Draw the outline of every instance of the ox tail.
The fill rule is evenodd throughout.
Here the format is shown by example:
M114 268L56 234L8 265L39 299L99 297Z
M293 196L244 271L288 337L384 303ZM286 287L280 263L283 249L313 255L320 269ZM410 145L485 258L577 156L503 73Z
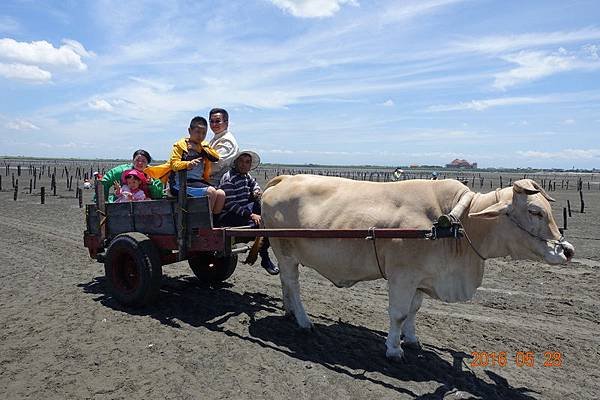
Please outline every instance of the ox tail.
M266 185L265 190L276 185L289 176L290 175L280 175L278 176L277 176L268 181L268 182Z

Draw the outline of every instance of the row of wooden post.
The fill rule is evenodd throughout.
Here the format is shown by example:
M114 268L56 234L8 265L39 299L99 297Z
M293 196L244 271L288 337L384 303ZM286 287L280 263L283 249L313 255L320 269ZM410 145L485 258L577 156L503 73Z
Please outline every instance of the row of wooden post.
M78 200L79 208L83 208L83 192L82 188L77 187L76 190L76 196L75 196ZM18 196L18 192L19 188L18 183L18 179L17 179L14 186L13 200L17 202ZM40 189L40 200L41 204L45 204L45 187L42 186ZM29 194L32 194L33 185L33 181L34 180L30 179ZM1 181L2 180L0 175L0 192L2 189ZM54 186L54 197L55 195L56 189Z
M75 176L77 180L87 179L91 179L93 174L94 169L93 165L90 165L89 173L84 171L84 167L76 165L74 174L72 174L70 169L66 166L63 166L61 173L61 178L66 177L69 188L71 188L70 177ZM29 176L38 176L39 180L46 172L49 179L53 173L56 177L57 171L56 166L52 167L44 165L38 167L30 164L28 168ZM10 175L10 164L5 162L5 176ZM17 166L17 177L22 176L22 167L19 163ZM101 168L98 164L97 169L103 175L105 171L105 168Z

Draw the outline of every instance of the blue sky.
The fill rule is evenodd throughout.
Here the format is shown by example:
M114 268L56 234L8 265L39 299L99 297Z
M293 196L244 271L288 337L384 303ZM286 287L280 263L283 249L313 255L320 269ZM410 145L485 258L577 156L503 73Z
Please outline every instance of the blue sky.
M0 155L100 158L128 158L136 148L146 148L156 158L167 159L173 142L185 135L189 120L218 106L230 110L230 128L243 148L257 149L265 162L281 163L364 164L385 165L444 164L457 157L477 162L482 167L600 168L600 1L540 1L432 0L409 1L351 0L137 1L2 1L0 5Z

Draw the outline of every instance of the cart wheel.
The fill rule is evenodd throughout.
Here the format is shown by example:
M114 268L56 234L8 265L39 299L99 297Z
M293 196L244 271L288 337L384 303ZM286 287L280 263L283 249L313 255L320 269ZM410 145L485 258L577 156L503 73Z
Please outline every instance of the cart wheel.
M192 270L196 276L201 282L210 283L215 283L224 281L230 277L235 270L237 263L237 255L233 254L228 256L220 256L213 252L204 252L189 258L188 262Z
M141 233L132 232L119 235L112 240L107 250L105 261L105 273L110 291L115 299L121 304L131 306L141 306L150 304L155 301L159 293L162 274L162 264L157 250L149 238Z

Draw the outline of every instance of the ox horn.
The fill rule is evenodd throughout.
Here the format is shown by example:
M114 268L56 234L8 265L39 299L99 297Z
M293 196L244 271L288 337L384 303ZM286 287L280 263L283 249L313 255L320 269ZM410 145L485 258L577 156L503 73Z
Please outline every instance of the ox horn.
M534 194L541 193L543 197L549 201L554 202L555 200L545 192L545 190L536 182L530 179L524 179L513 182L513 190L518 193L524 193L528 195L532 195Z

